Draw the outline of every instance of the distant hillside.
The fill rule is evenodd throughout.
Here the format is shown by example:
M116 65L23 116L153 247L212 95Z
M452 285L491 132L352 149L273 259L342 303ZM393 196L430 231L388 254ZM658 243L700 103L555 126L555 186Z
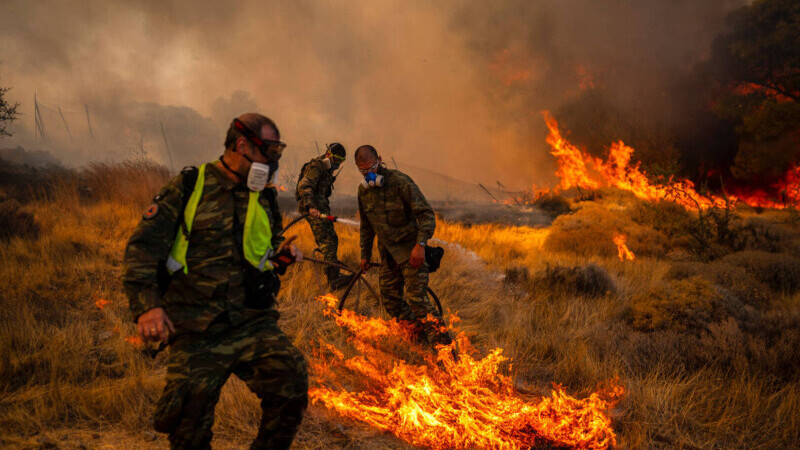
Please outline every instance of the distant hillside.
M19 165L24 165L38 168L59 167L63 166L59 160L46 151L38 150L29 151L20 146L13 148L4 148L0 149L0 160L10 162Z

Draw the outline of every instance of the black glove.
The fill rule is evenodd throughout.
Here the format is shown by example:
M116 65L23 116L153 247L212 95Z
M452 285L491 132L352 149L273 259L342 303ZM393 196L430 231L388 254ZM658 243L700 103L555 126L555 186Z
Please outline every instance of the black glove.
M286 247L282 250L272 255L269 259L273 266L275 273L279 275L285 275L287 268L295 262L295 258L288 247Z

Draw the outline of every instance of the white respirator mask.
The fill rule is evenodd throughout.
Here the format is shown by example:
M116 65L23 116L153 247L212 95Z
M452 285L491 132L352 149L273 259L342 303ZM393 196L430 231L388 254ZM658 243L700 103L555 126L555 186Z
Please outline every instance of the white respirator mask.
M265 164L253 162L255 163L250 163L250 170L247 174L247 188L254 192L259 192L263 191L269 180L269 166Z
M252 162L248 173L247 182L247 186L251 191L258 192L263 190L270 179L270 168L267 164L256 162Z

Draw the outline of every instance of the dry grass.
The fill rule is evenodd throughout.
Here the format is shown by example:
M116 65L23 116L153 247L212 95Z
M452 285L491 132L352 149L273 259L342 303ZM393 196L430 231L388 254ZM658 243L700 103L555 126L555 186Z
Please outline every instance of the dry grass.
M548 230L496 225L466 226L440 222L436 237L449 243L442 267L431 280L445 307L459 313L463 327L482 350L501 347L514 359L513 376L533 389L545 389L552 382L564 383L573 394L587 394L600 382L617 376L629 392L614 415L622 448L788 448L800 440L800 309L794 260L760 245L797 240L797 231L789 224L755 223L745 249L772 253L740 253L720 262L678 264L662 258L680 238L683 217L667 224L668 212L628 209L625 198L604 194L604 203L582 202L577 214L561 216ZM53 182L56 187L19 207L40 225L39 236L11 237L0 249L0 301L0 447L39 447L56 444L67 447L163 448L166 440L149 432L153 404L162 386L164 354L151 358L123 340L134 332L120 284L122 249L143 208L168 174L144 164L95 166L77 175L67 174ZM323 292L320 269L306 262L290 269L279 302L282 327L305 352L319 336L333 343L343 343L344 335L320 313L323 308L313 297ZM355 423L342 421L319 406L311 406L294 448L408 448L403 442ZM226 384L217 412L215 448L244 448L255 434L259 412L257 399L236 379ZM609 234L615 228L630 234L629 245L638 258L633 262L619 262ZM356 229L340 226L341 258L350 265L358 260ZM313 240L306 224L294 228L308 254ZM370 297L362 297L359 307L365 313L382 315ZM526 277L506 282L504 276L524 271ZM101 310L95 304L97 298L112 301ZM734 285L724 279L747 273ZM602 292L582 287L603 284ZM650 226L651 222L665 223L661 230ZM777 266L780 278L768 276Z

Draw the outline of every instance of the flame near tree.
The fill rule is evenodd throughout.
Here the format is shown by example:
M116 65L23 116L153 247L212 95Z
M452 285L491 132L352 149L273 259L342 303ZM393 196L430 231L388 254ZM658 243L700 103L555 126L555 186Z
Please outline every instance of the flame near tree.
M543 116L550 133L546 140L551 147L551 152L556 158L558 168L556 174L560 179L559 189L566 189L574 187L593 189L605 186L613 187L633 193L638 198L651 201L660 200L668 200L673 201L690 210L705 209L712 207L723 207L727 204L725 197L708 194L703 195L696 190L694 183L689 180L671 177L662 184L653 184L645 172L641 170L639 163L630 163L634 150L619 140L609 148L606 160L587 154L571 143L562 135L557 122L549 112L545 111ZM788 203L794 204L800 202L800 166L795 166L778 182L772 187L784 197L781 201L771 200L765 192L757 190L742 190L727 196L728 201L745 203L751 206L784 209Z
M393 319L368 318L348 310L336 311L337 298L329 295L318 298L327 304L325 314L333 318L336 324L347 332L349 341L358 356L348 357L335 346L323 340L309 360L316 387L310 389L309 394L313 402L322 404L338 414L390 432L411 444L437 449L493 448L502 449L527 448L538 445L554 445L581 448L608 448L616 443L608 412L623 394L622 388L614 384L581 400L568 395L563 387L555 385L549 397L537 398L521 395L501 368L509 361L498 348L482 358L476 358L477 351L462 332L457 334L459 357L454 359L451 347L439 346L437 355L413 342L413 333L408 326Z

